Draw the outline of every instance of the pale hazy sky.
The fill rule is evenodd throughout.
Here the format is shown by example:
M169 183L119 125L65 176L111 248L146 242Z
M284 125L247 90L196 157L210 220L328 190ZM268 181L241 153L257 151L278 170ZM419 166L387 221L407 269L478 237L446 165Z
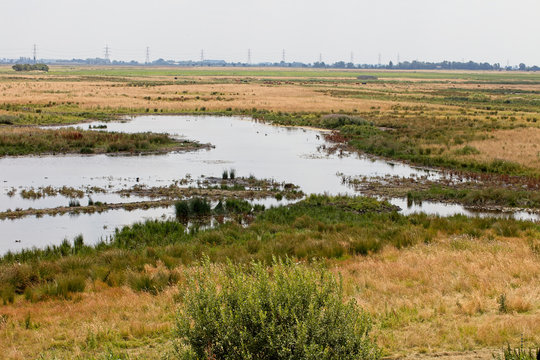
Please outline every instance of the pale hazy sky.
M313 0L151 0L2 0L0 27L0 58L16 58L20 56L31 56L33 43L37 44L39 58L72 58L103 57L105 45L110 45L111 59L144 61L146 45L150 47L151 59L198 60L202 48L206 59L223 59L229 61L246 61L248 48L252 49L252 62L279 61L285 48L287 61L313 62L318 60L320 53L324 62L349 61L353 52L355 63L377 63L379 52L383 63L396 60L399 53L401 61L418 59L431 61L450 60L470 60L517 64L521 62L540 65L540 0L335 0L331 1Z

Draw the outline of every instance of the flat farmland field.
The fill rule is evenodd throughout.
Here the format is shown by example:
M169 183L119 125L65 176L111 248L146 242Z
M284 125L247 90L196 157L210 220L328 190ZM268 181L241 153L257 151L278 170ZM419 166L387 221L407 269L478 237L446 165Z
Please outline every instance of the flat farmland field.
M178 358L198 349L210 360L219 347L184 340L198 336L190 326L202 320L209 328L220 322L212 336L230 339L251 326L271 333L279 319L289 319L282 309L260 313L281 301L301 304L314 291L322 310L308 319L312 327L298 330L292 316L286 326L305 333L305 350L331 310L335 320L344 314L357 320L353 327L335 323L329 336L380 359L493 359L509 344L540 345L540 74L536 72L372 71L276 68L216 68L51 66L49 72L18 72L0 66L0 248L0 353L7 359L121 359ZM32 239L24 238L24 227L39 229L58 222L66 226L81 221L81 236L66 235L41 244L37 229ZM362 329L363 342L352 336ZM235 317L234 304L244 316ZM118 217L130 222L110 222Z

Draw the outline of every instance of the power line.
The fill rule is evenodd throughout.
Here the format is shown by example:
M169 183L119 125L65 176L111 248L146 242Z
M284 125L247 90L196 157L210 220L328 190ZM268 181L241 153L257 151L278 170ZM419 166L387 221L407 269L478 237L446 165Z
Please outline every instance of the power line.
M110 50L108 45L106 45L105 48L105 52L104 56L105 60L109 61L110 59Z
M146 56L145 63L148 64L150 63L150 50L148 46L146 48Z

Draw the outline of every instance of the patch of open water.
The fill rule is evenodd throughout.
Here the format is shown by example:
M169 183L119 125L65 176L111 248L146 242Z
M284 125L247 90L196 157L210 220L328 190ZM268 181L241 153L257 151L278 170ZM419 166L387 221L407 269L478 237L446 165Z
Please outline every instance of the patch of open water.
M421 169L404 164L377 159L355 153L329 153L324 149L333 146L324 139L320 130L274 126L239 117L197 116L137 116L128 121L83 124L77 126L85 129L97 125L107 124L106 131L167 133L175 137L212 144L214 148L188 152L175 152L161 155L121 156L96 155L86 156L73 155L0 158L0 211L18 208L45 208L68 205L69 199L60 195L34 200L24 200L19 194L20 189L38 188L48 186L82 188L94 186L107 189L108 193L91 194L92 200L111 203L146 200L139 197L121 198L115 191L136 185L165 186L184 178L189 174L195 179L204 176L220 177L224 170L235 169L237 176L254 176L298 185L305 193L354 194L354 190L343 183L338 175L375 177L388 175L404 177L423 176L434 179L441 175L436 171ZM86 243L94 243L111 234L115 228L142 220L173 216L171 207L143 210L113 210L98 214L88 214L34 217L0 221L0 253L27 247L50 245L82 233ZM476 215L460 206L427 202L408 208L405 199L395 199L391 202L401 207L404 213L419 211L443 215L461 214ZM516 218L538 220L538 216L525 213L516 213ZM7 193L14 188L18 191L13 197ZM275 200L268 200L265 205L276 205ZM87 200L82 199L80 204L85 205Z

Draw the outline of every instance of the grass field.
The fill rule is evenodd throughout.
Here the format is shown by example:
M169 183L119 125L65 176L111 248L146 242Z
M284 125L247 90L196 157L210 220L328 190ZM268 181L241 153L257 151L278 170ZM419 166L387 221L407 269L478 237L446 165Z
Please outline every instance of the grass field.
M333 198L318 196L291 207L267 210L245 229L236 224L224 224L215 229L187 235L180 224L151 222L124 229L116 235L112 243L89 247L78 241L44 252L31 252L3 258L0 262L2 284L8 284L15 293L11 300L5 285L2 291L5 303L1 310L4 322L0 331L0 350L10 359L32 358L41 353L46 359L96 356L103 359L108 353L129 355L131 359L145 359L172 350L176 292L184 286L186 273L206 254L212 262L246 263L255 259L270 263L273 256L288 256L296 261L309 263L314 258L323 259L326 267L343 277L346 296L357 300L360 306L371 314L378 343L387 355L490 349L494 352L507 342L514 343L523 335L527 343L538 343L540 331L539 226L531 223L497 219L470 219L460 216L445 219L423 215L399 216L382 204L369 199Z
M356 79L357 71L269 69L161 68L85 68L53 67L50 74L17 74L5 67L0 74L0 124L47 124L80 122L90 119L103 120L129 114L211 113L248 115L283 124L328 126L321 118L328 114L342 114L363 119L382 131L362 132L358 129L342 129L338 124L331 127L337 130L349 130L348 137L352 145L365 152L422 164L458 169L538 176L540 169L540 151L535 140L540 127L540 73L479 72L463 73L433 71L411 72L369 72L380 80L364 83ZM506 161L508 166L492 166L494 161ZM529 135L525 143L519 142L525 133Z
M202 67L194 68L162 67L109 67L103 66L95 67L89 66L85 67L77 66L52 66L49 75L79 75L102 76L125 76L129 77L146 76L189 76L254 77L311 78L349 78L361 75L369 75L387 79L399 78L406 79L435 80L445 80L450 79L476 81L499 81L503 80L516 81L540 81L540 74L533 72L520 72L466 71L449 71L425 70L411 71L389 70L362 70L322 69L268 68L236 68L232 67L222 68L206 68ZM12 73L11 67L0 67L1 73Z
M180 221L153 221L118 230L111 242L88 247L80 238L43 250L30 250L0 258L0 352L8 359L121 359L173 358L176 312L189 275L205 257L215 264L245 264L256 260L270 265L275 257L287 258L311 268L316 258L336 276L342 276L346 299L353 299L372 316L373 332L385 355L433 358L490 358L508 343L517 346L522 336L527 346L540 345L540 228L538 223L493 218L439 217L423 215L400 216L391 205L368 198L313 196L298 204L254 213L239 206L231 221L213 229L188 231ZM540 171L540 74L515 72L365 71L242 68L52 67L49 73L16 73L7 67L0 67L0 149L21 147L19 154L46 152L81 151L80 136L62 136L62 130L38 130L35 125L71 124L92 120L104 121L137 114L196 114L245 115L282 125L311 126L333 130L327 134L340 148L442 169L465 180L468 188L446 185L401 180L385 189L413 200L463 198L463 202L537 208ZM95 152L107 152L111 135L96 133L89 136ZM363 83L355 77L364 73L379 79ZM151 140L128 138L127 144Z

